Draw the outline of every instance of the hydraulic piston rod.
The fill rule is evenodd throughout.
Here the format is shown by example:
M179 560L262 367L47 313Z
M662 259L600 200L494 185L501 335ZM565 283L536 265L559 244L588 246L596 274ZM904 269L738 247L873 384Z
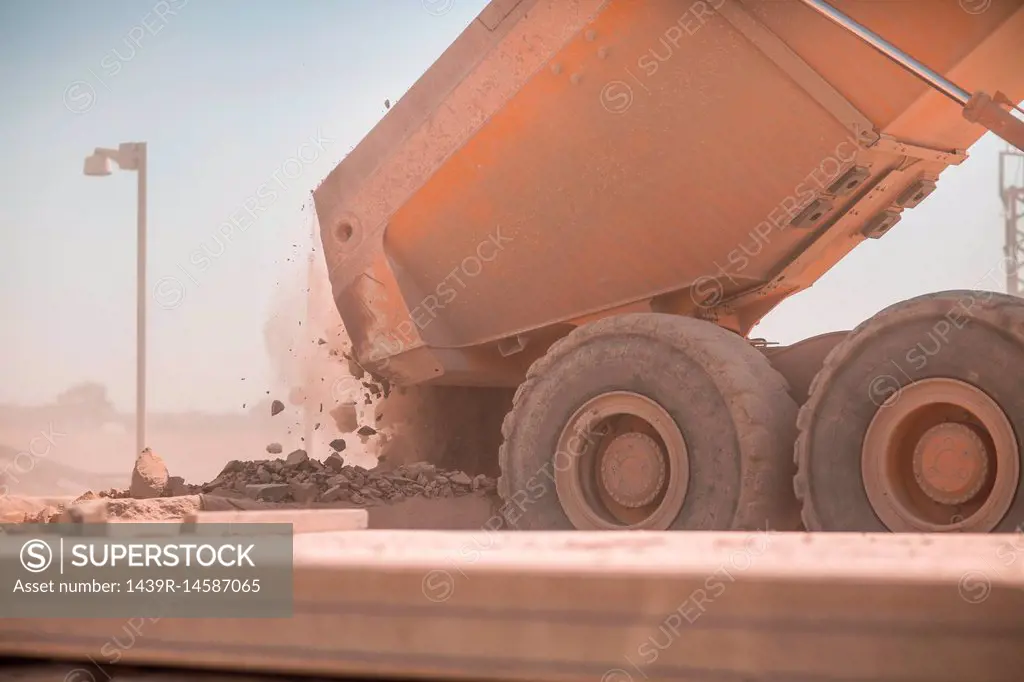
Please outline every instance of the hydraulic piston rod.
M1012 108L1017 107L1003 95L997 92L994 97L982 92L973 94L941 75L866 27L860 24L822 0L800 0L806 5L860 39L897 64L961 106L965 119L983 126L1019 149L1024 150L1024 122L1016 118L1011 111L1000 106L1005 104Z

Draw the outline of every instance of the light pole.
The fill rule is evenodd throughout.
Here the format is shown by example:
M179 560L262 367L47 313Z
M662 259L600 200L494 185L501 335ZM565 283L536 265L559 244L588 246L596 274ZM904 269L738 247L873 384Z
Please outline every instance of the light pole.
M106 176L111 174L111 161L124 170L135 170L137 174L137 346L136 387L136 457L146 446L146 290L147 178L147 148L144 142L120 144L117 149L98 148L84 160L84 173L88 176Z

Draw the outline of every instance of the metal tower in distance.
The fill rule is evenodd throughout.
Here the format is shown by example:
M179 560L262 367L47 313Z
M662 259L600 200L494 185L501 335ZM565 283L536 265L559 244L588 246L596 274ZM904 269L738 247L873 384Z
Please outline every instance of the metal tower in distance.
M1005 231L1006 287L1007 293L1017 296L1024 296L1024 153L1009 146L1005 151L1000 152L999 163L1000 196L1004 206Z

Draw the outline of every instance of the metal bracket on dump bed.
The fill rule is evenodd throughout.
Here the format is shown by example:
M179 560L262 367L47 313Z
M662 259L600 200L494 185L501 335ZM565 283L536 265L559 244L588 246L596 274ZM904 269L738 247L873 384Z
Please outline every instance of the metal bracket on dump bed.
M849 101L811 66L783 41L744 9L740 3L730 0L718 8L718 13L837 120L865 147L877 151L930 161L936 161L949 165L958 165L969 157L965 150L944 150L931 148L901 140L877 132L872 121ZM819 3L813 3L816 10Z
M781 39L745 10L739 2L728 0L716 11L820 105L837 119L854 137L861 145L870 146L878 142L879 137L871 120L856 107Z
M947 165L959 165L969 157L965 150L940 150L903 141L883 133L877 143L870 147L876 150L929 161L937 161Z
M980 92L972 94L928 67L869 29L863 26L822 0L800 0L806 5L858 38L939 92L963 107L963 115L966 120L981 125L1015 147L1024 151L1024 122L1013 115L1012 110L1018 108L1005 96L998 92L993 96Z

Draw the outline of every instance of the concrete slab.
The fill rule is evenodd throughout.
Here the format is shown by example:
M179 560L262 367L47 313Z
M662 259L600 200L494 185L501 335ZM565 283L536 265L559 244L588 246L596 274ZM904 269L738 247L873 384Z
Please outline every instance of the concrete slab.
M294 538L294 617L287 620L164 619L144 622L133 636L125 619L0 620L0 654L181 667L351 677L386 676L409 679L545 682L653 682L663 680L822 680L1019 682L1024 663L1024 545L1017 536L950 536L738 533L553 533L370 531L302 534Z
M185 524L210 523L228 524L241 523L291 523L295 534L360 530L368 529L368 515L366 509L277 509L275 510L225 511L206 511L190 512L184 519Z

